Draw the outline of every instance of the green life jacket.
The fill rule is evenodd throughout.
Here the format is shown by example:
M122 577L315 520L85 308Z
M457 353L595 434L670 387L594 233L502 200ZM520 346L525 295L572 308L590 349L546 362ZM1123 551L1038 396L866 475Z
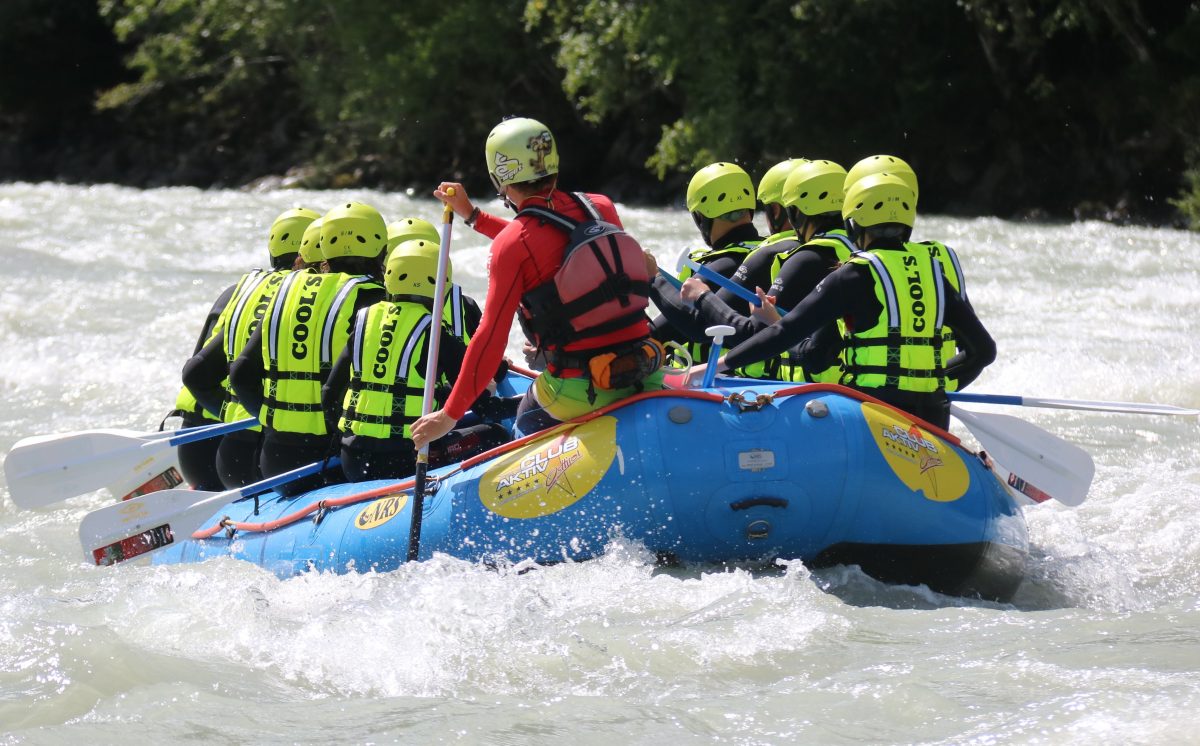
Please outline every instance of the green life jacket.
M941 263L943 274L952 286L964 300L968 300L964 277L956 252L951 248L939 242L933 241L925 241L917 243L911 242L905 244L906 248L921 250L927 250L930 255ZM943 362L948 362L957 353L957 345L951 330L944 330ZM957 379L946 379L946 391L957 391Z
M844 263L858 252L858 248L849 238L844 229L834 229L816 235L806 243L776 256L772 266L771 275L772 285L778 279L784 264L788 259L802 251L822 247L827 247L833 250L839 262ZM810 372L804 369L793 357L790 353L783 353L779 369L780 379L801 383L839 383L844 373L844 357L839 355L839 361L822 371ZM843 339L846 332L844 322L840 319L836 322Z
M350 319L359 291L381 288L377 283L366 277L341 273L321 274L294 272L287 277L267 311L267 328L264 335L263 354L265 372L263 408L260 419L264 425L277 431L316 435L327 434L321 403L321 386L333 363L348 341Z
M423 352L427 350L430 331L440 332L440 326L434 326L432 316L426 306L410 301L382 301L358 312L351 344L351 374L343 405L343 414L337 427L344 433L381 439L402 437L411 440L410 425L421 416L424 384L424 374L419 363Z
M227 369L243 350L251 337L259 327L266 312L287 277L293 272L289 269L279 269L259 275L256 282L241 293L235 293L230 313L221 325L224 335L224 352ZM238 400L226 378L222 383L227 393L225 404L222 409L222 421L235 422L252 416ZM253 430L261 430L261 425L256 425Z
M202 346L207 346L224 327L233 308L242 294L247 293L264 274L264 270L257 269L243 275L238 281L230 298L219 314ZM202 407L187 387L182 386L175 403L175 409L179 414L213 423L221 422L222 420ZM230 389L227 378L222 381L222 386L226 389L228 399ZM223 403L222 410L226 409Z
M944 390L943 329L944 304L941 265L923 249L913 250L905 246L905 250L872 250L858 253L848 261L869 266L875 281L875 294L882 308L877 324L867 329L854 329L847 334L844 383L862 388L888 387L911 392L931 392Z

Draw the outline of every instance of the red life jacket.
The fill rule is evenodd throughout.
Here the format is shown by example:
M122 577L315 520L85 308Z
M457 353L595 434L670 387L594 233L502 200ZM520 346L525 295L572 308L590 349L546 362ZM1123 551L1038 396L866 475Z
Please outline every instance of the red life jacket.
M567 234L562 263L553 278L522 295L518 318L527 336L541 349L553 350L622 329L642 320L649 303L649 281L642 248L634 238L620 228L603 220L594 205L581 193L569 193L589 218L579 222L554 210L529 206L518 212L517 217L534 217L559 227ZM562 365L558 367L578 367L574 365Z

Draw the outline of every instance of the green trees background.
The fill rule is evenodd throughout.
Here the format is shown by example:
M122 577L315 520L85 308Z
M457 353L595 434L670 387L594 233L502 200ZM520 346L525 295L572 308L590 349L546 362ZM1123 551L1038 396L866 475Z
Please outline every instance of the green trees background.
M276 175L286 184L427 189L440 178L460 178L480 194L487 189L481 147L488 129L506 114L533 115L549 124L560 141L565 186L606 190L624 201L677 201L692 170L714 160L737 160L756 176L785 156L824 157L849 165L863 155L885 152L907 157L921 176L924 211L1043 218L1097 218L1200 224L1200 3L1144 0L760 0L756 3L707 0L378 0L6 0L0 6L0 178L123 182L138 185L240 185Z

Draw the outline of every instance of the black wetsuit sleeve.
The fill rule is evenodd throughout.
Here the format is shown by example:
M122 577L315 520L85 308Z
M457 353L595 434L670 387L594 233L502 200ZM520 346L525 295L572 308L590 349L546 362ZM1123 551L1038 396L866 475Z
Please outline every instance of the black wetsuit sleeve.
M778 253L796 247L799 242L787 240L775 243L765 248L761 246L748 255L731 278L737 285L751 292L760 287L767 290L771 283L771 270ZM717 292L717 296L726 303L736 308L735 301L742 302L739 295L723 288Z
M264 401L263 382L265 367L263 361L263 338L262 329L264 325L260 325L251 336L242 352L230 365L229 373L230 385L240 402L251 415L258 417Z
M212 332L220 315L231 299L237 286L236 284L226 287L214 302L209 311L193 352L193 356L201 351Z
M789 310L795 307L807 297L825 277L829 275L834 267L829 258L814 250L804 250L790 256L782 265L780 273L770 287L768 294L775 296L777 305Z
M711 293L702 294L696 302L696 308L704 329L714 325L722 324L732 326L735 331L733 335L725 338L723 345L728 348L738 345L766 327L767 325L751 316L740 313L735 309L740 307L749 310L747 301L740 298L733 301L733 308L717 294ZM708 339L706 334L701 339Z
M650 297L662 313L651 322L652 336L660 342L685 342L702 340L704 336L699 318L695 311L680 297L678 289L660 275L656 275L651 282Z
M995 342L975 313L970 303L962 298L943 277L945 293L945 307L944 324L954 331L956 345L961 349L946 365L946 377L956 381L958 390L964 388L976 379L985 367L992 363L996 358L997 350Z
M726 354L726 368L741 367L776 356L799 344L822 327L840 317L855 317L871 327L882 310L873 292L873 280L867 267L851 263L840 268L821 281L813 291L777 323L767 327Z
M478 328L482 317L482 311L475 299L463 293L462 298L464 306L464 313L466 329L468 335L473 336Z
M326 423L327 432L333 433L337 431L337 425L342 413L345 394L350 379L352 347L348 344L338 356L329 372L321 388L321 403Z
M188 388L201 406L215 416L220 417L226 394L221 382L229 375L225 356L223 331L219 333L185 363L182 373L183 384Z

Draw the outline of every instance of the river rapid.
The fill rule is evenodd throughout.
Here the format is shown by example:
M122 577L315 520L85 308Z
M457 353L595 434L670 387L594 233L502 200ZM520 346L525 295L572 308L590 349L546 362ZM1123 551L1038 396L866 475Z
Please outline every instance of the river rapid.
M657 568L645 548L616 540L601 560L526 570L492 569L442 557L384 574L310 574L283 580L246 563L224 559L191 566L85 566L76 531L84 514L112 501L103 491L30 512L17 509L0 486L0 744L157 742L599 744L701 743L772 744L921 743L925 744L1200 743L1200 426L1196 419L999 407L1089 449L1098 466L1090 496L1078 509L1048 503L1026 509L1033 547L1029 576L1010 605L984 603L880 584L851 567L811 571L795 561L768 568ZM100 427L154 430L172 403L208 305L242 272L265 263L267 226L279 211L300 204L323 212L344 199L367 200L391 220L416 215L437 222L439 207L425 195L361 192L251 192L13 184L0 186L0 237L5 279L0 310L0 454L25 436ZM974 307L999 344L999 358L973 386L974 391L1046 397L1159 402L1200 408L1200 236L1177 231L1086 223L1047 225L921 217L915 235L952 244L962 259ZM684 210L623 208L625 225L666 264L698 237ZM456 280L483 301L487 241L457 223L452 250Z

